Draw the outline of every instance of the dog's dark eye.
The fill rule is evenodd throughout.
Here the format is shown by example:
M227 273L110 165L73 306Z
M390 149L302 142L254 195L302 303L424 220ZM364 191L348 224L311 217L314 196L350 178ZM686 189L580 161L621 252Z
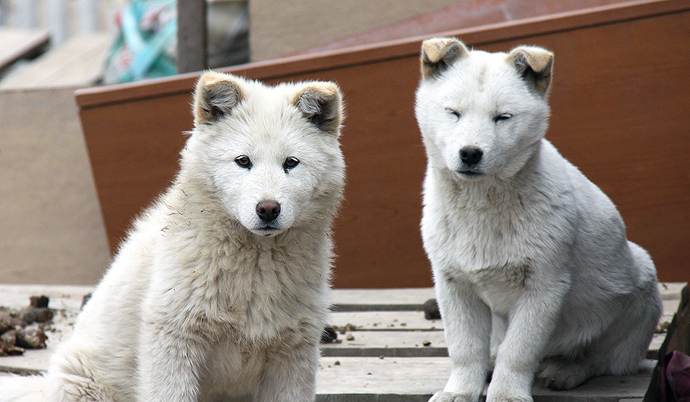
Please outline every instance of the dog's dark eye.
M246 169L250 169L252 167L252 163L249 157L245 155L241 155L234 159L238 166L239 166Z
M300 162L296 157L287 157L283 165L284 170L286 171L293 168L297 166Z
M501 114L494 117L494 122L497 122L507 120L513 117L513 115L509 113L503 113L505 114Z
M459 112L456 110L449 108L445 108L445 111L449 114L453 116L457 119L459 119L461 116L460 112Z

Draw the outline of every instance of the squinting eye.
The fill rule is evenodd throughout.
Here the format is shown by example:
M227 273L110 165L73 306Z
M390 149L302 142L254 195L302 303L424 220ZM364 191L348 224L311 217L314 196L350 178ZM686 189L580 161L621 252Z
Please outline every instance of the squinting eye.
M296 157L287 157L283 165L283 167L286 171L293 168L297 166L300 162Z
M249 169L253 166L249 157L245 155L241 155L236 158L235 157L235 162L241 167L247 169Z
M513 117L513 115L509 113L503 113L505 114L501 114L495 117L494 118L494 122L503 121L503 120L507 120Z
M460 112L457 111L453 109L449 108L445 108L445 111L449 114L453 116L457 119L459 119L461 116Z

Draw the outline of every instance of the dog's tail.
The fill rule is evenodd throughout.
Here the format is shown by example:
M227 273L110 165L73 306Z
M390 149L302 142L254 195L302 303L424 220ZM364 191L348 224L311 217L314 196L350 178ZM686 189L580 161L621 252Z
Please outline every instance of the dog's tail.
M0 402L45 402L47 397L46 389L47 383L46 379L43 375L26 376L22 376L7 374L0 374Z

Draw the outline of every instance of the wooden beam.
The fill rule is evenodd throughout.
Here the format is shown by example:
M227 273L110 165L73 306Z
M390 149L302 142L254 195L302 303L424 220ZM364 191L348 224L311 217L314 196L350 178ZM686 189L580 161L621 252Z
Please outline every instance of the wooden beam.
M207 45L206 0L178 0L177 9L177 21L178 29L177 36L178 40L177 49L177 73L183 73L204 70L207 66Z

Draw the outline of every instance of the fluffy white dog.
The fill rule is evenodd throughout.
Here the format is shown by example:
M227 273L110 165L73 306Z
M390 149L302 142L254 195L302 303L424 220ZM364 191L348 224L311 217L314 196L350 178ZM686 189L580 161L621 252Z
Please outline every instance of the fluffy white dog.
M448 38L427 39L422 46L422 79L417 92L416 114L428 157L424 191L422 230L424 245L431 262L452 365L451 375L444 390L433 395L432 401L478 401L494 358L495 366L487 394L487 401L531 401L531 387L536 372L545 385L559 389L573 388L594 375L634 373L644 357L661 312L654 265L645 250L626 240L624 223L610 199L544 139L550 113L546 97L552 72L553 54L538 47L518 47L508 54L469 51L460 41Z
M334 83L312 82L272 87L211 71L202 76L195 91L195 128L182 152L180 172L167 192L138 219L107 273L78 319L73 337L61 345L52 360L48 374L48 401L176 402L244 400L286 402L314 400L319 340L327 319L329 279L332 256L331 224L343 194L344 164L338 141L342 112L341 92Z

